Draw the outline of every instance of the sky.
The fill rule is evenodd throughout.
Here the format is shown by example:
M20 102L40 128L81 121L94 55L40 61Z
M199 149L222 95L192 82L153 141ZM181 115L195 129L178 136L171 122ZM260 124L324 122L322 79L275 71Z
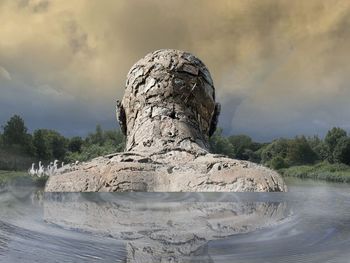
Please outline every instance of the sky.
M16 113L23 117L30 131L40 128L55 129L67 136L84 135L95 129L96 124L100 124L105 128L116 128L115 111L116 99L122 99L127 73L133 64L148 53L163 48L181 49L192 53L201 59L210 70L216 90L217 100L223 105L219 123L225 134L247 134L259 141L267 141L280 137L292 137L299 134L324 136L328 129L336 125L350 131L350 1L340 0L247 0L243 1L225 0L179 0L175 1L153 0L116 1L111 0L0 0L0 126Z

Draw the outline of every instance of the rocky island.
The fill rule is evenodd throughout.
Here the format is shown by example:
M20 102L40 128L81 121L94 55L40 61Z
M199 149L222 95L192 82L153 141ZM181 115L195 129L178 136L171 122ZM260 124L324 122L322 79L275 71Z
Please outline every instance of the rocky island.
M220 104L215 102L215 88L209 72L205 65L197 58L191 54L183 51L166 49L156 51L147 55L136 63L128 73L124 96L121 102L117 102L117 118L121 128L126 137L126 147L124 152L107 155L72 167L66 166L59 169L55 175L50 177L45 188L45 192L70 192L91 191L110 192L123 191L188 192L201 191L209 192L213 191L220 192L226 191L245 192L250 191L263 192L286 191L286 186L279 174L263 166L247 161L236 160L222 155L209 153L209 138L216 129L220 112Z

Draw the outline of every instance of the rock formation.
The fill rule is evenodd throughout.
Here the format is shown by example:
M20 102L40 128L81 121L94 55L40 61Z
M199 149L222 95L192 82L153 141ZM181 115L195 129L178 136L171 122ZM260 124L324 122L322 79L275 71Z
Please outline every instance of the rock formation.
M175 50L160 50L149 54L135 64L128 73L124 97L122 101L117 102L117 117L121 128L127 139L125 152L97 158L87 163L80 164L71 168L65 167L59 170L55 176L50 177L45 190L49 192L58 191L260 191L286 191L286 187L283 181L277 173L267 168L250 162L235 160L222 155L213 154L209 153L209 138L214 132L216 128L221 105L215 102L215 89L209 72L205 65L196 57L186 52Z

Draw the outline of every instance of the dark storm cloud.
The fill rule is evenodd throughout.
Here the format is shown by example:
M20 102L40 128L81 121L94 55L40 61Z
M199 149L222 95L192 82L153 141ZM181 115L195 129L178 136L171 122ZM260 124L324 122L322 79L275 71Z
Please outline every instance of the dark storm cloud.
M194 53L207 65L212 74L217 91L217 98L223 105L219 126L224 127L226 133L247 133L261 140L304 133L308 134L323 133L333 125L350 128L349 104L346 100L349 96L350 48L348 44L350 36L350 4L346 1L299 0L199 1L170 1L152 0L148 1L72 0L49 1L41 0L24 0L18 1L2 0L0 4L0 31L2 35L0 42L0 124L13 113L22 112L31 128L51 127L70 134L88 132L98 123L114 126L114 102L123 95L125 77L132 64L147 53L160 48L178 48Z
M13 0L13 1L18 3L18 7L23 8L27 8L34 13L39 13L47 11L49 7L50 3L50 1L48 0L39 0L35 1L31 0Z
M82 52L86 52L89 50L88 39L88 34L85 32L83 30L76 21L72 20L68 21L67 21L64 27L67 35L67 39L73 53Z
M0 115L0 120L7 120L14 114L18 114L23 117L26 121L28 128L32 131L40 127L45 127L57 130L68 136L81 135L86 135L87 131L94 131L97 122L107 128L116 128L117 124L110 121L114 117L113 113L113 106L112 101L106 104L111 106L109 110L102 111L99 105L95 105L89 101L84 101L71 97L67 94L61 93L47 86L40 87L31 91L26 87L19 84L13 86L9 85L6 87L0 86L2 93L0 100L0 104L2 108Z

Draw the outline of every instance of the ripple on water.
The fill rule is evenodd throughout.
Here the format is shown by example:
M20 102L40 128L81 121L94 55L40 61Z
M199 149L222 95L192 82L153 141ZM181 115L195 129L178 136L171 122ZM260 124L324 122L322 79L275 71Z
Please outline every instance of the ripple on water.
M330 184L307 186L296 184L290 186L291 193L246 193L242 194L224 193L120 193L116 194L102 193L56 194L45 195L41 192L31 191L29 195L8 192L0 195L0 262L125 262L126 257L131 262L291 262L348 262L350 243L350 197L348 189Z

